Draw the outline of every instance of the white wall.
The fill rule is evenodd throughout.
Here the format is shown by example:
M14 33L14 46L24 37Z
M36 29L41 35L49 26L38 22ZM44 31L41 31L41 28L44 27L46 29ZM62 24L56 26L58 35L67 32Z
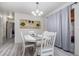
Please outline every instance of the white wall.
M0 38L2 41L0 41L2 45L3 43L6 39L6 14L4 14L0 13L0 17L1 15L0 20L0 25L1 23L0 30L1 31L0 35L3 35L1 36L2 38L3 39Z
M2 45L3 41L3 21L1 15L0 17L0 47Z
M74 4L75 12L75 55L78 55L79 57L79 3L75 5Z
M33 30L38 32L42 32L44 30L43 19L43 18L36 19L36 18L30 15L19 13L15 13L15 43L17 43L21 42L21 38L20 34L22 30L23 33L27 33L28 30ZM20 25L19 21L23 19L32 20L37 20L41 21L41 29L20 29L20 26L19 23Z
M3 16L3 43L6 39L6 25L7 17L6 19L7 15L5 13Z

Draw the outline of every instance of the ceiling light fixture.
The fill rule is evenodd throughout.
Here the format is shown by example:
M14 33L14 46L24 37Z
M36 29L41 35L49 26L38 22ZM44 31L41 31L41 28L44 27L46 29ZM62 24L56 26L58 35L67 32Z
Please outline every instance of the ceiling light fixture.
M38 6L39 2L36 2L36 10L31 12L33 13L32 14L35 16L39 16L43 15L43 11L40 11L38 8Z

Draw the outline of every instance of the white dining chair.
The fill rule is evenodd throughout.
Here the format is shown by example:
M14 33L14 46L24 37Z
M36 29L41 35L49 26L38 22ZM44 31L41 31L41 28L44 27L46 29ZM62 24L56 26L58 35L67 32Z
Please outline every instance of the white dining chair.
M47 32L49 33L45 35L44 34L42 39L41 42L41 47L38 47L37 51L38 49L38 53L36 54L43 56L47 56L54 55L54 47L56 36L56 31L55 33L53 32Z
M47 35L49 32L48 31L44 31L42 35Z
M23 33L21 32L21 37L22 37L22 50L23 52L22 52L22 56L24 56L25 55L25 49L30 47L34 47L34 44L31 43L28 43L25 40ZM28 38L27 39L28 39ZM27 44L26 43L27 43Z

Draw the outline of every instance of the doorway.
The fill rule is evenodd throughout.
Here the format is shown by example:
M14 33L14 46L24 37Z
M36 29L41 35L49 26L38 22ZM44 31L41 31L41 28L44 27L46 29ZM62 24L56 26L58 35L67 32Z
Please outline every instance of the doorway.
M74 8L72 8L70 12L70 52L74 53L75 43L75 41L74 36L75 38L74 31L74 24L75 20L74 16L75 16L74 12Z
M11 41L14 42L15 35L15 31L14 26L15 25L14 22L8 21L6 23L6 39L7 41Z

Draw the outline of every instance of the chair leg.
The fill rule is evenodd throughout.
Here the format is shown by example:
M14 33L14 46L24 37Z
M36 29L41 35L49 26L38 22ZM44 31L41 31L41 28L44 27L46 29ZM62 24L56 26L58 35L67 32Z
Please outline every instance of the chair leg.
M25 54L25 47L23 50L22 56L26 55Z
M36 50L34 54L34 56L37 56L37 47Z

